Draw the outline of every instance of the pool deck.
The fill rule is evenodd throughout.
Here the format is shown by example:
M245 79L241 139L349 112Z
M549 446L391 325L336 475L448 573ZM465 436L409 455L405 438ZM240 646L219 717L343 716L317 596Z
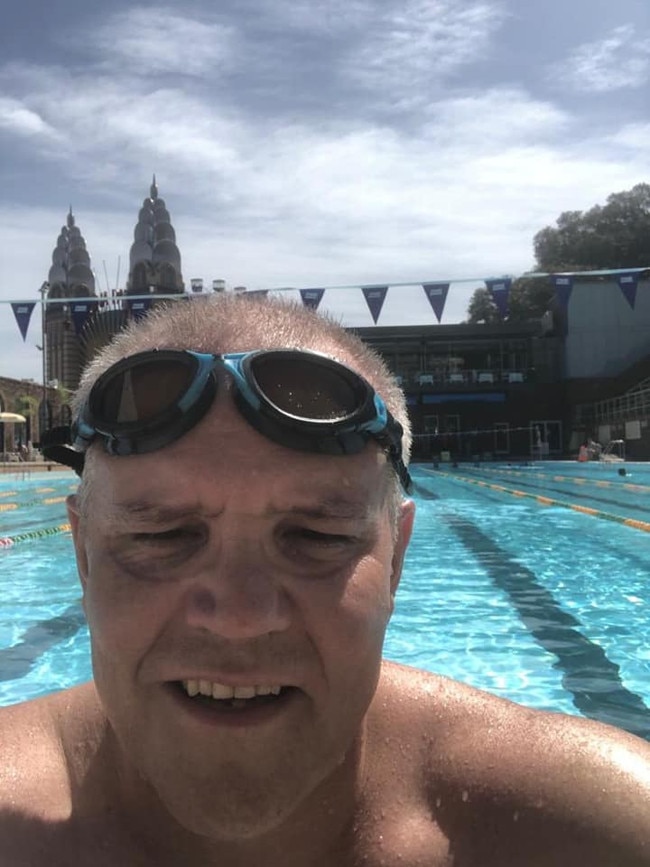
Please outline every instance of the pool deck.
M34 462L24 461L12 461L10 462L4 462L0 463L0 475L21 475L42 472L60 471L71 472L69 467L50 461L38 461Z

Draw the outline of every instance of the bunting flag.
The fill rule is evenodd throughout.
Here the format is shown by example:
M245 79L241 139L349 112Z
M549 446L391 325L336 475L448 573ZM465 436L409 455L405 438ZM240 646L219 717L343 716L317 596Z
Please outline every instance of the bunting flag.
M127 299L127 303L129 311L134 320L138 320L145 316L151 305L151 299L144 298L135 300Z
M633 310L635 307L636 296L639 279L641 271L637 271L624 274L620 274L618 277L618 284L624 296Z
M96 305L95 302L71 302L71 314L75 332L78 337L80 335L88 319L94 311Z
M374 322L376 325L385 300L386 295L388 290L388 286L375 286L371 287L363 287L362 290L367 304L372 316Z
M24 342L25 341L32 313L35 306L35 302L31 302L23 303L17 302L11 304L12 309Z
M312 288L310 289L301 289L300 293L303 305L311 309L317 310L324 294L325 290L321 288Z
M567 308L573 285L573 277L564 275L552 275L552 279L555 289L557 300L563 308Z
M507 317L509 306L509 296L512 284L511 278L500 278L498 279L486 279L485 284L502 318Z
M440 323L446 300L449 289L449 283L428 283L423 285L424 291L436 316L438 323Z

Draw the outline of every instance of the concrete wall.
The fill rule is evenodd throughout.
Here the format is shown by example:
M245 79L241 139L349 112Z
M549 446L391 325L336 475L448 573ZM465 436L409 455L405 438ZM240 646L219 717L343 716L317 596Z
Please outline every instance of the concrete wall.
M568 330L565 347L565 376L570 378L614 376L644 356L650 354L650 284L647 280L638 284L635 307L633 311L616 282L578 282L574 285L568 305Z

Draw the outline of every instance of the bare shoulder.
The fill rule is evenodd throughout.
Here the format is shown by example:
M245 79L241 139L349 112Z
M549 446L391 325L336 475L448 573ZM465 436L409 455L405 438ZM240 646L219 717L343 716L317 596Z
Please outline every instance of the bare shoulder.
M97 706L93 685L87 685L0 709L0 813L27 813L53 818L69 811L71 774L75 763L75 744L87 744L89 734L97 725Z
M462 844L470 847L472 838L483 853L483 863L512 863L503 849L504 841L526 848L526 864L572 864L571 858L591 858L591 865L650 865L650 743L613 727L567 715L535 711L449 679L389 663L383 669L379 695L383 697L387 725L406 739L426 770L428 797L442 824L459 828L467 823ZM548 861L528 850L532 845L553 854ZM498 854L493 862L486 857L492 845Z

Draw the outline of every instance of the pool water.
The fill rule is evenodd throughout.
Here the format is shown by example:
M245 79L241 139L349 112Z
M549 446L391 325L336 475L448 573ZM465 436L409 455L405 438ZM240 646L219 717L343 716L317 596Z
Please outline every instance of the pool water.
M529 706L579 714L609 722L650 740L650 535L639 528L650 522L650 465L625 463L625 477L615 465L546 462L529 466L413 467L418 517L384 651L388 658L450 676ZM0 569L3 591L0 601L0 704L8 704L82 682L91 677L88 640L63 500L76 485L73 474L55 473L24 478L0 477ZM2 548L2 538L17 539L16 544ZM637 527L622 523L632 517Z

